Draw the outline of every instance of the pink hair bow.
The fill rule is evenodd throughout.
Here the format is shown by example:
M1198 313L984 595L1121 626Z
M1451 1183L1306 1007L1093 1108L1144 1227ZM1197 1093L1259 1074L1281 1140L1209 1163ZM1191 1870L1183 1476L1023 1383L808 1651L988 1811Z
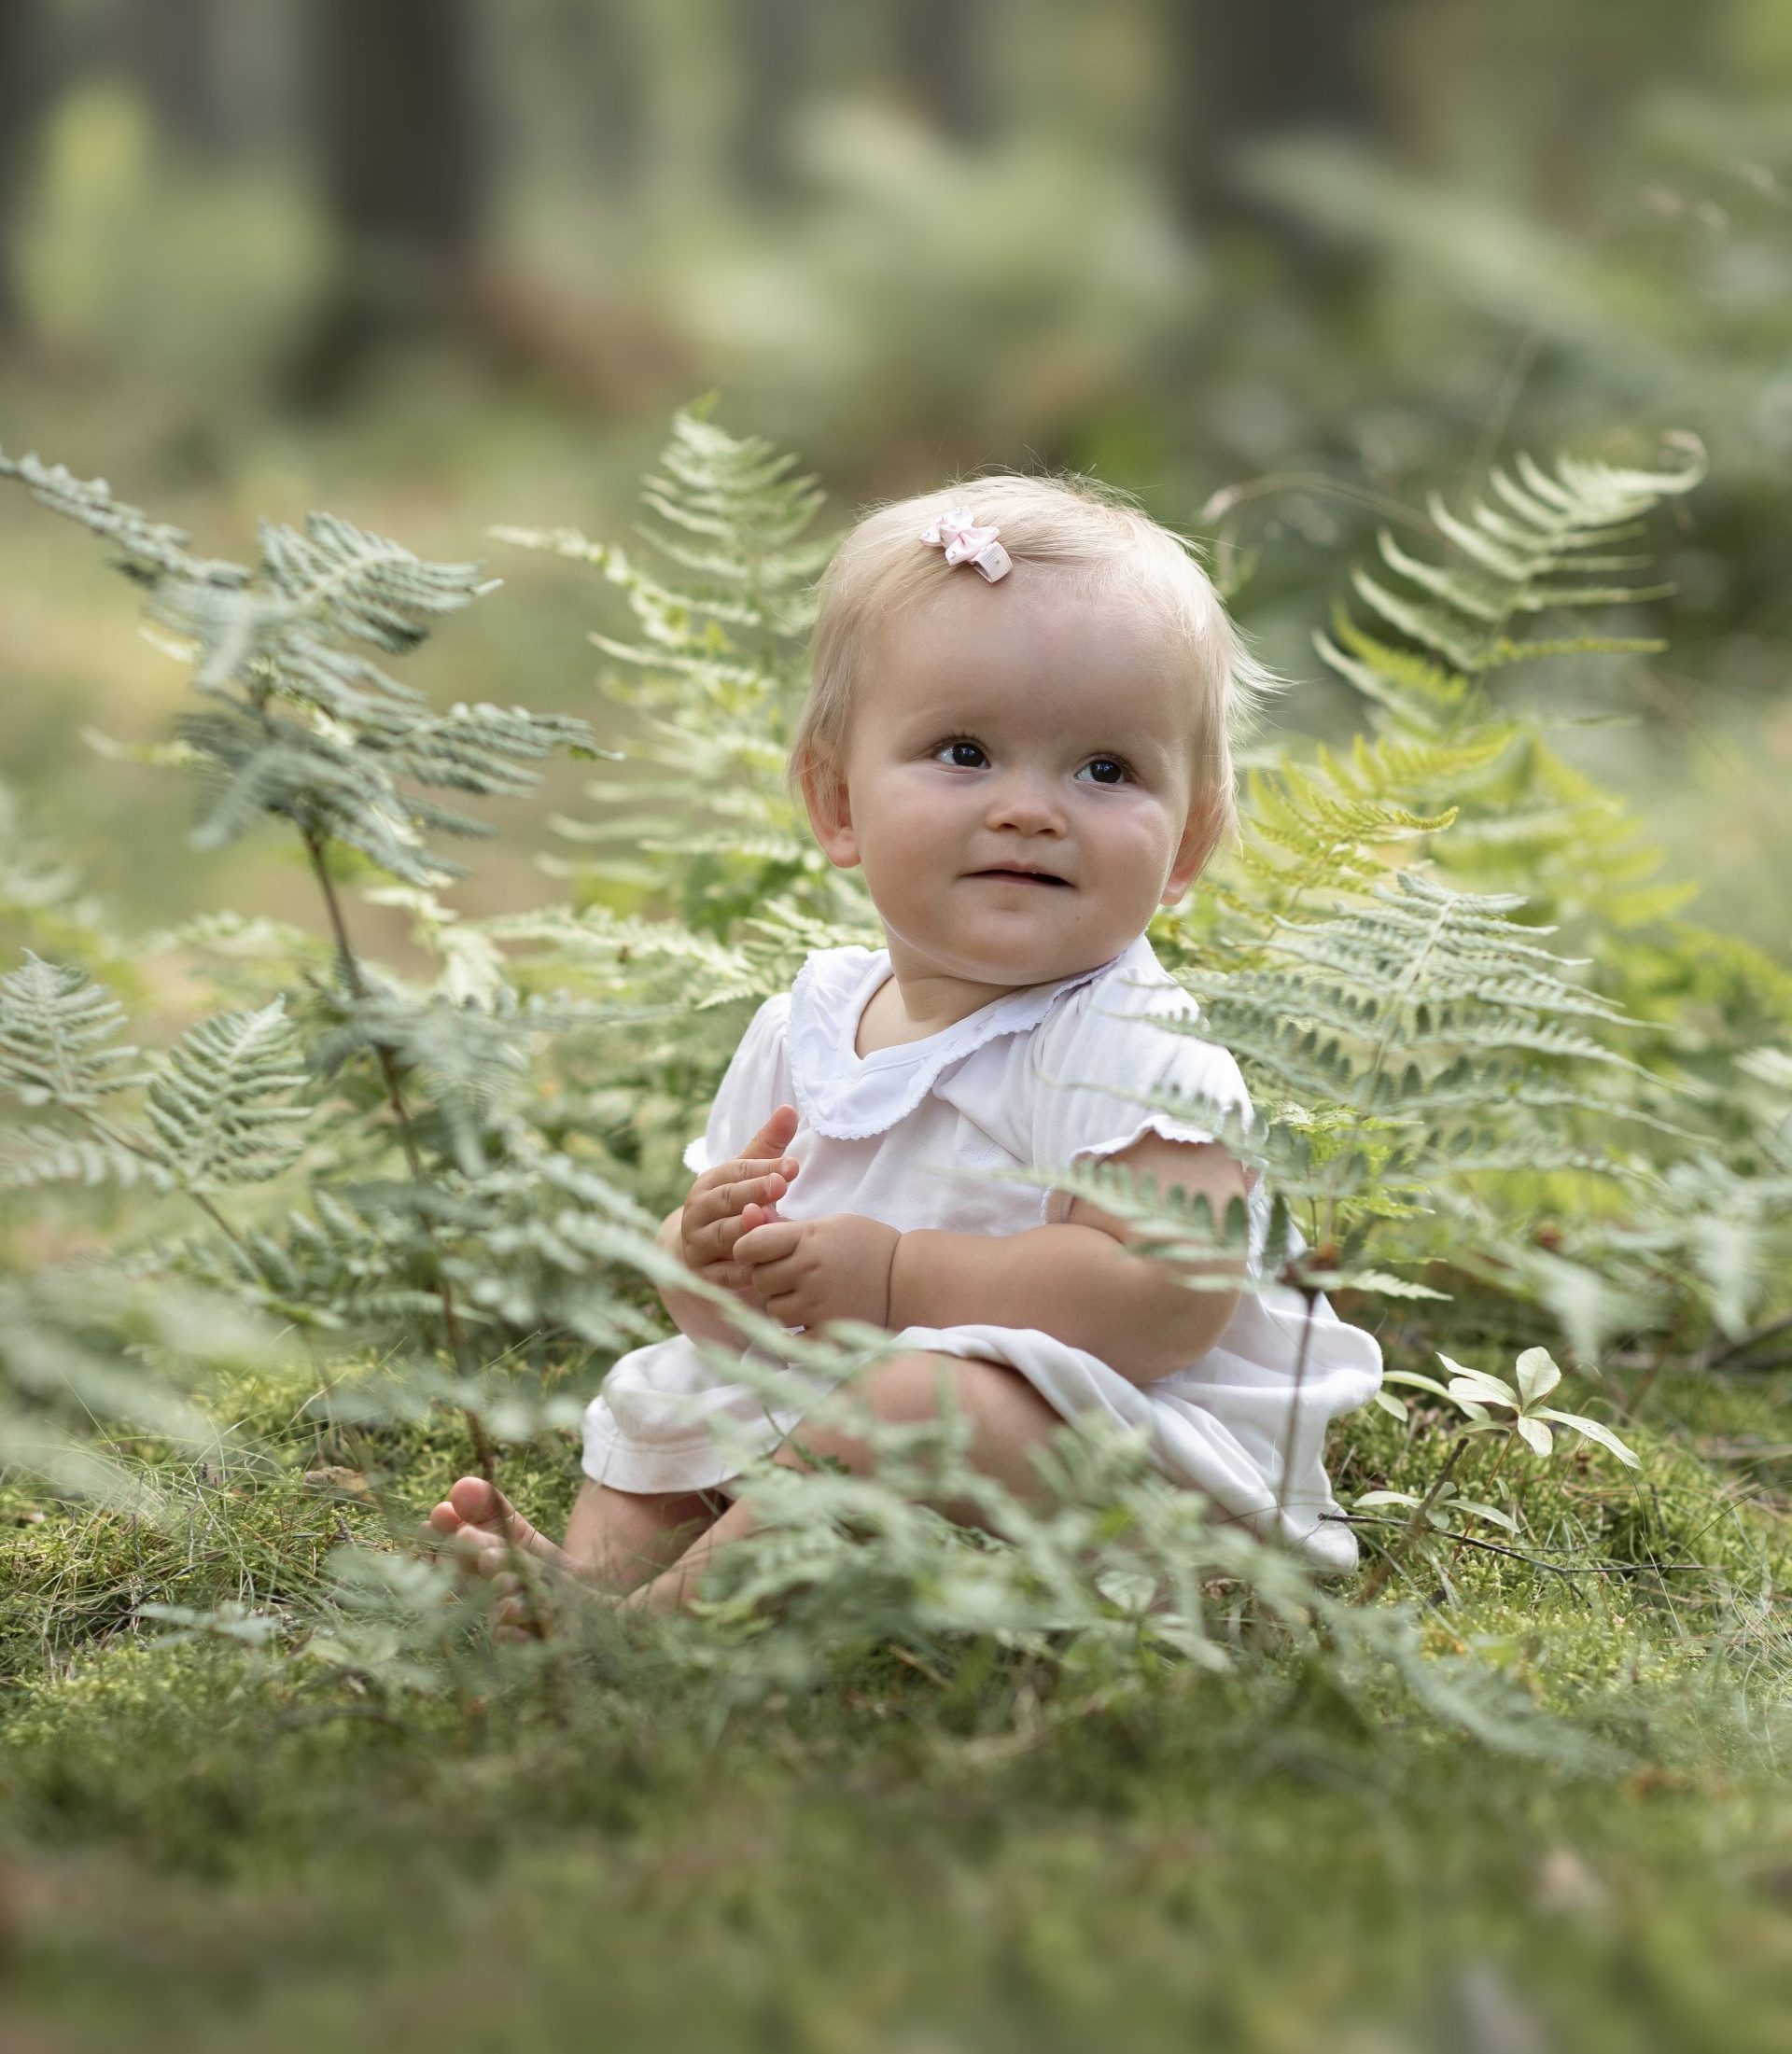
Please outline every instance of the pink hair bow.
M995 582L1012 569L1011 558L997 539L1000 530L995 524L978 526L968 510L958 508L942 510L919 538L926 544L943 548L947 565L970 562L987 582Z

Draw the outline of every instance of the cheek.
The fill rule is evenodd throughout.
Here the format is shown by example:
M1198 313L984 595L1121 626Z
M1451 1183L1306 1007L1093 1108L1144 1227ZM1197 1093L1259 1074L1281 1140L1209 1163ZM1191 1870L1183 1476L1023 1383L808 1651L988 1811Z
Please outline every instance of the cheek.
M962 811L962 793L925 776L891 778L878 794L870 826L875 838L885 843L900 843L905 851L920 852L936 844L940 833L955 822Z
M1089 845L1099 849L1104 861L1117 867L1151 872L1167 869L1178 845L1179 831L1166 808L1147 800L1135 803L1116 805L1087 821L1085 831Z

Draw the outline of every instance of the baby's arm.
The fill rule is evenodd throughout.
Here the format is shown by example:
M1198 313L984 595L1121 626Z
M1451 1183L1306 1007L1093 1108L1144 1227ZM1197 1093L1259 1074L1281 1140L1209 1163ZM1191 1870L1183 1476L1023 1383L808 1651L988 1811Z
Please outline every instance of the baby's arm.
M990 1323L1041 1330L1099 1357L1134 1383L1146 1384L1195 1360L1220 1339L1238 1304L1237 1291L1189 1289L1179 1281L1179 1269L1162 1259L1131 1252L1129 1224L1078 1197L1067 1221L1001 1237L931 1230L905 1232L897 1245L890 1273L889 1327ZM1220 1222L1231 1198L1244 1196L1243 1173L1236 1159L1218 1144L1172 1141L1149 1133L1111 1158L1162 1188L1172 1184L1206 1200ZM1188 1272L1242 1273L1240 1261L1188 1264Z

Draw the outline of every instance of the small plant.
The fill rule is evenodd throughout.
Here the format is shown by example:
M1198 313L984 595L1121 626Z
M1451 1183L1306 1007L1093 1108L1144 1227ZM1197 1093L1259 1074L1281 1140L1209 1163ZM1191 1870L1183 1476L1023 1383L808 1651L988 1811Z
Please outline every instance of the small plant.
M1413 1516L1365 1583L1365 1596L1373 1596L1403 1564L1416 1557L1426 1561L1449 1587L1442 1558L1428 1539L1433 1533L1457 1541L1459 1555L1467 1519L1483 1519L1516 1536L1522 1530L1516 1513L1463 1493L1452 1474L1474 1435L1499 1435L1498 1454L1480 1488L1491 1493L1509 1455L1520 1448L1538 1460L1548 1460L1556 1446L1554 1429L1561 1426L1606 1450L1633 1470L1641 1465L1634 1452L1608 1427L1583 1415L1563 1411L1542 1403L1560 1384L1562 1373L1547 1349L1534 1346L1519 1354L1514 1366L1515 1382L1461 1364L1440 1351L1438 1357L1450 1374L1447 1384L1419 1372L1396 1369L1387 1372L1383 1381L1422 1390L1456 1407L1465 1421L1454 1429L1451 1447L1423 1496L1396 1488L1358 1493L1351 1508L1359 1514L1372 1507L1396 1505L1408 1509ZM1378 1402L1403 1420L1407 1412L1398 1398L1385 1390Z

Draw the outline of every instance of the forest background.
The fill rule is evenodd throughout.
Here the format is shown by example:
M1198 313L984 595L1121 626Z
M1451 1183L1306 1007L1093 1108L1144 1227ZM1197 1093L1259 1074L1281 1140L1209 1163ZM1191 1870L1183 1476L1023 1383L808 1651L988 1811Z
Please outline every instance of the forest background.
M500 545L496 525L628 538L672 409L713 389L727 426L797 450L830 495L821 524L986 462L1089 468L1211 544L1261 652L1297 680L1269 743L1300 753L1363 725L1356 698L1312 645L1383 525L1412 538L1434 489L1461 508L1519 450L1656 468L1668 436L1697 436L1709 476L1653 518L1648 543L1666 593L1617 622L1664 650L1580 662L1561 756L1629 800L1700 919L1784 964L1792 903L1785 470L1792 431L1792 17L1773 3L1177 5L577 5L574 0L0 0L0 450L38 450L193 533L200 552L246 556L255 522L325 508L434 560L483 558L506 582L406 666L434 702L513 702L589 720L609 748L637 731L598 691L588 631L623 632L623 601L562 561ZM103 2031L152 1955L150 2011L189 2035L223 2032L230 2001L296 2033L347 2014L391 2035L473 2010L556 2031L583 1989L559 1941L597 1912L620 1960L649 1962L681 1916L702 1938L689 2016L642 1971L619 2003L715 2044L864 2045L921 2017L950 2044L1004 2013L1076 2045L1110 2001L1102 1945L1136 1971L1125 2028L1141 2039L1198 2020L1266 2045L1304 2045L1336 2000L1369 2044L1633 2044L1651 2030L1771 2044L1771 1971L1789 1949L1785 1810L1720 1752L1659 1750L1641 1786L1670 1809L1637 1818L1638 1792L1551 1769L1531 1811L1500 1769L1464 1789L1438 1756L1379 1771L1303 1727L1224 1798L1237 1756L1187 1761L1174 1836L1115 1795L1130 1754L1163 1773L1176 1724L1024 1743L1004 1790L984 1756L901 1781L853 1709L748 1763L791 1779L777 1802L738 1796L719 1846L701 1821L707 1729L674 1762L606 1732L598 1756L647 1794L539 1852L567 1742L516 1720L456 1743L488 1779L469 1841L525 1893L561 1876L547 1938L501 1909L444 1996L422 1972L443 1933L478 1933L480 1907L436 1897L393 1844L456 1848L456 1776L348 1751L259 1786L254 1722L196 1767L191 1739L241 1682L159 1670L88 1658L144 1633L21 1525L18 1642L58 1619L8 1680L31 1698L35 1765L7 1787L15 1879L0 1906L46 2035ZM127 936L223 905L323 932L303 854L266 832L210 853L190 846L191 791L132 750L163 736L188 691L92 549L15 491L0 500L0 746L9 828L54 848ZM1707 1371L1654 1379L1650 1424L1704 1464L1713 1505L1780 1503L1786 1464L1771 1368L1723 1384ZM945 1929L911 1911L886 1982L805 1966L861 1951L815 1879L835 1871L889 1913L837 1812L871 1790L918 1879L939 1869L972 1911ZM587 764L555 763L450 897L467 917L579 898ZM335 1777L413 1909L356 1946L326 1842ZM24 1273L105 1245L106 1214L35 1200L7 1220L8 1264ZM133 962L133 1039L166 1043L204 1007L180 950ZM421 971L413 908L357 900L354 923L371 955ZM1327 1836L1379 1932L1342 1916L1288 1847ZM263 1946L289 1912L320 1964L303 2005ZM1121 1940L1075 1930L1119 1875L1147 1908ZM1736 1955L1712 1957L1692 1899L1725 1906ZM1372 1827L1341 1793L1379 1773L1385 1800ZM755 1880L752 1845L772 1818L794 1822ZM1320 1939L1290 1977L1271 1935ZM1461 1893L1454 1922L1424 1901L1440 1874ZM1560 688L1547 667L1514 687L1540 706ZM141 1781L96 1766L142 1746Z

